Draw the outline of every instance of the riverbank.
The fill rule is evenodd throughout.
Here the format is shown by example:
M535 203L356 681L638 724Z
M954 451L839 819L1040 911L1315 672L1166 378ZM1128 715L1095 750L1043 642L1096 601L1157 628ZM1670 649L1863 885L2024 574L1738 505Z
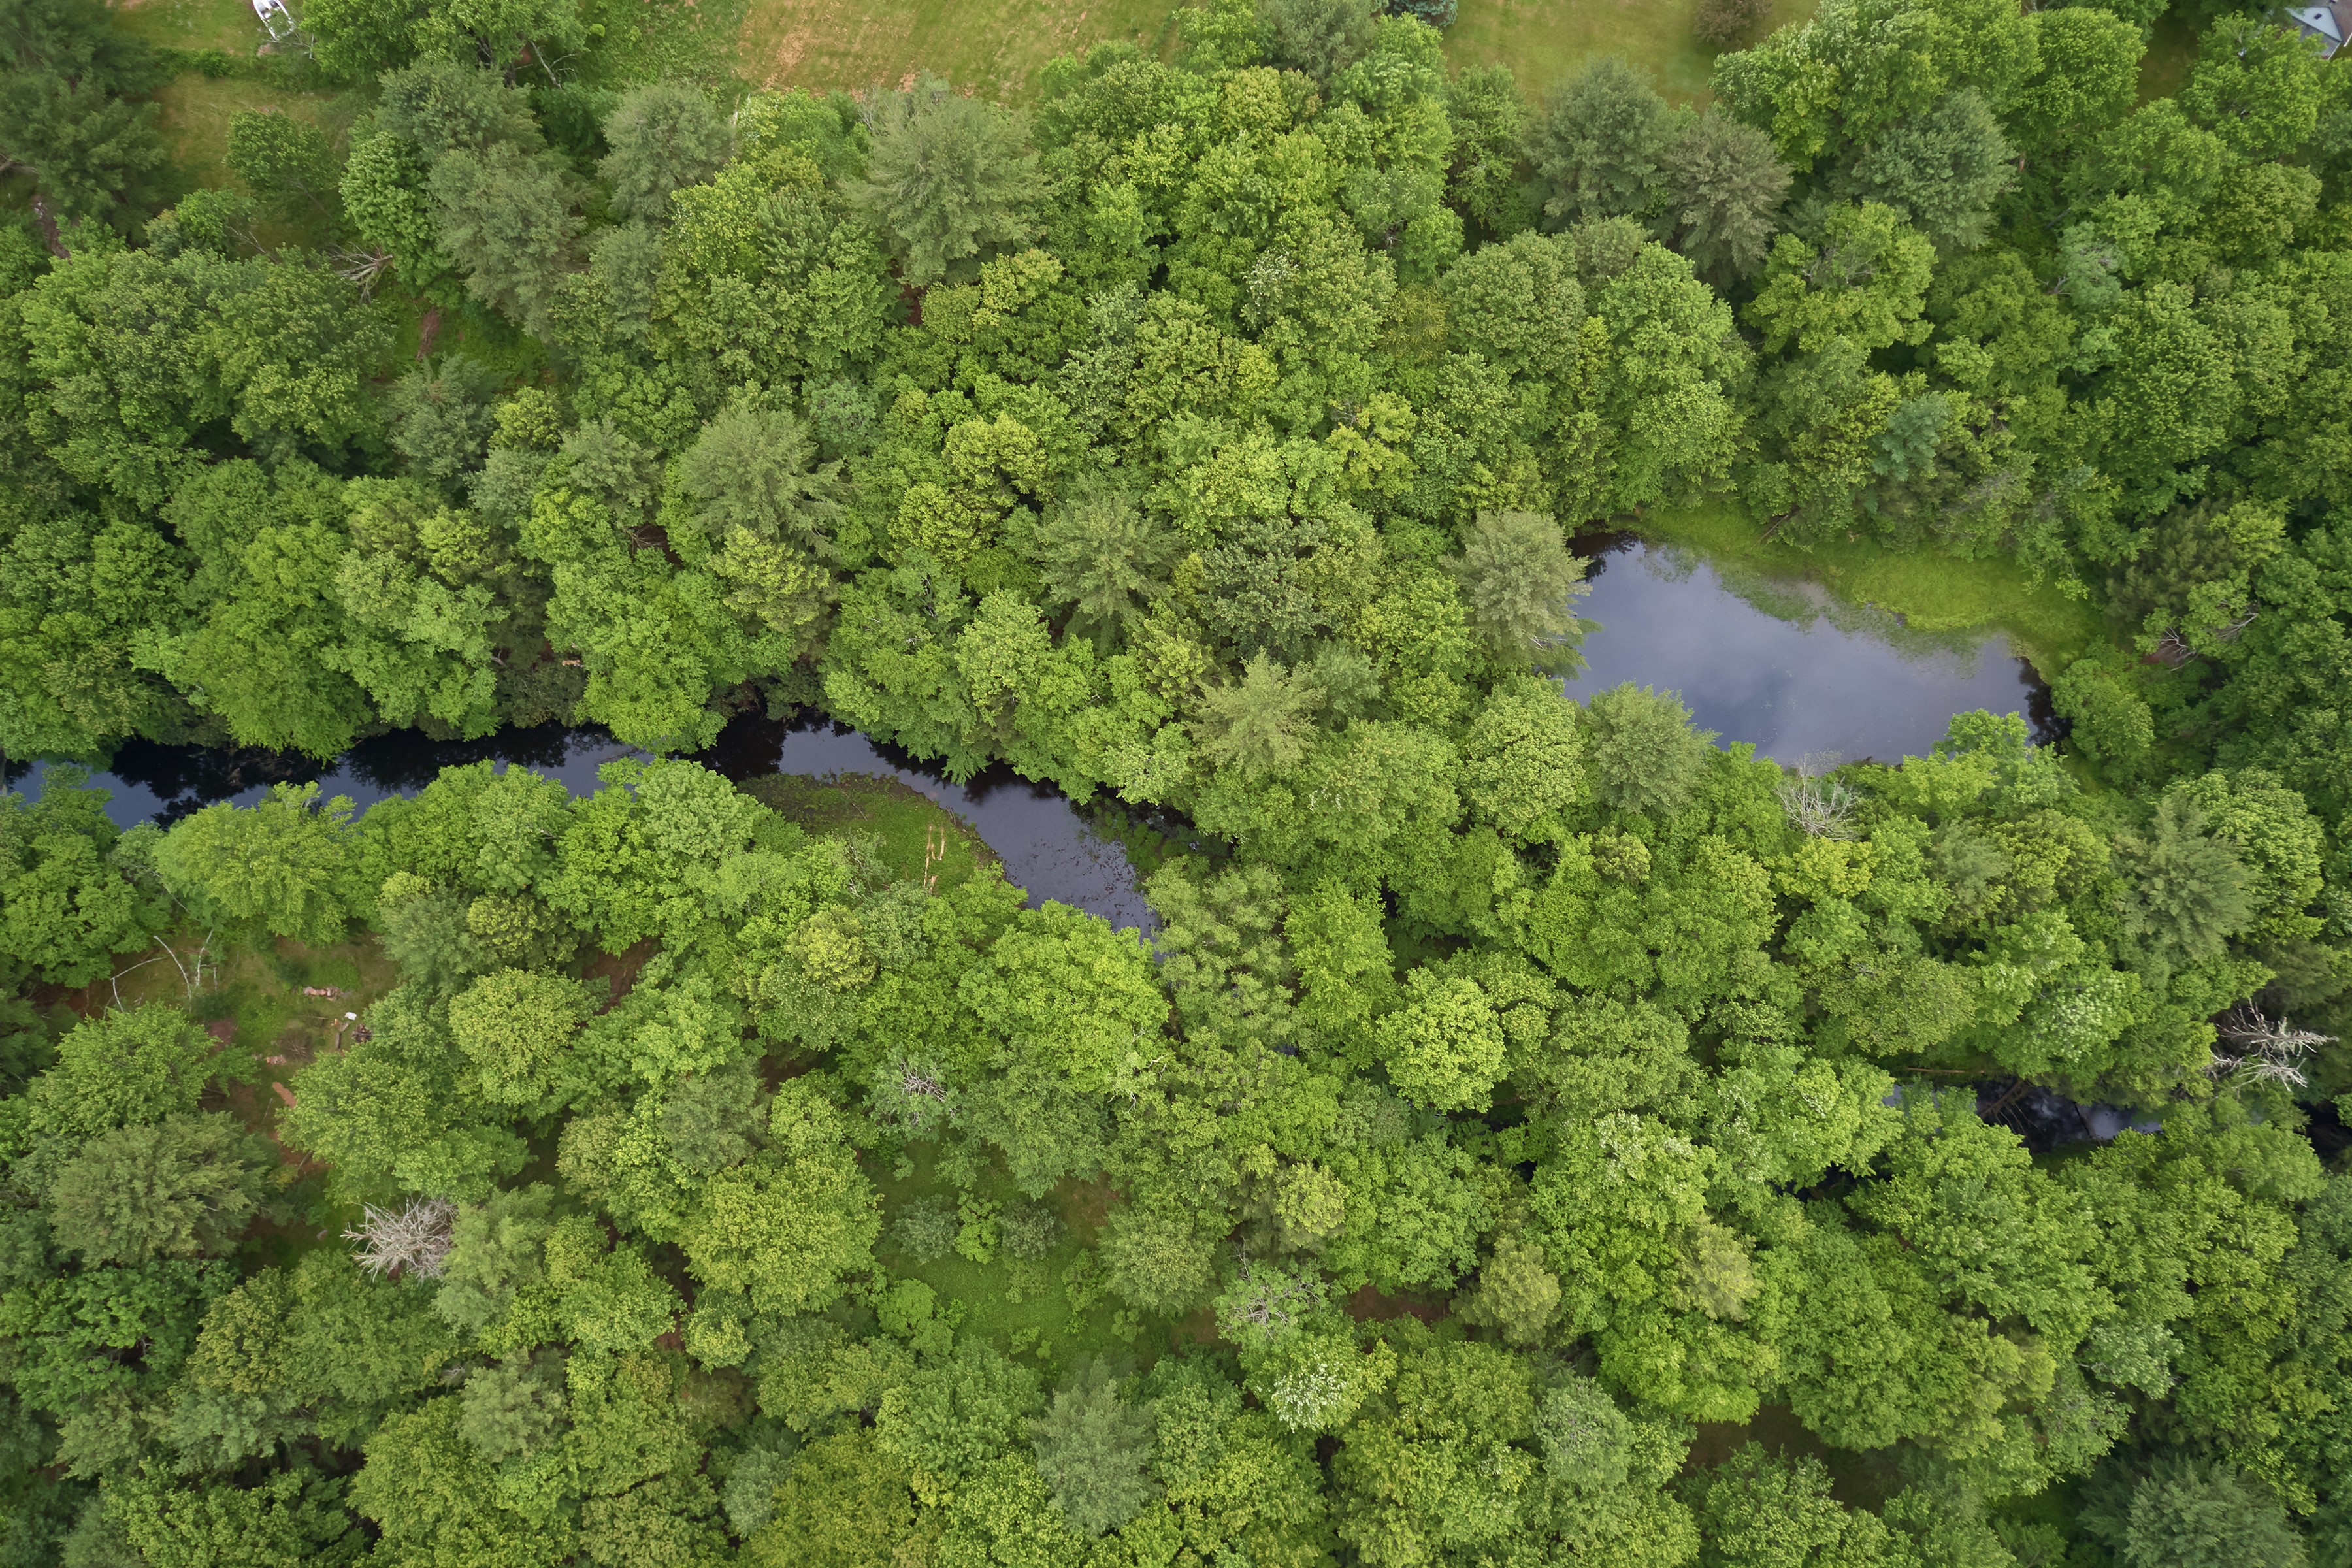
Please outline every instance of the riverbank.
M1890 614L1913 631L1934 636L2001 633L2045 681L2107 638L2099 609L2087 600L2070 598L2051 582L2037 583L2009 557L1963 562L1929 550L1896 552L1867 540L1829 543L1805 550L1771 538L1727 502L1645 514L1630 531L1646 541L1682 548L1704 557L1734 593L1742 593L1742 578L1798 579L1816 584L1843 602Z

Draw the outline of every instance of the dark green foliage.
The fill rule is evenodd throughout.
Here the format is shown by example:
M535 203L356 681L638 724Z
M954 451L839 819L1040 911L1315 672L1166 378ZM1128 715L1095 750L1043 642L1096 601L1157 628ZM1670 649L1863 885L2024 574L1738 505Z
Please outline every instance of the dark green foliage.
M491 432L490 396L497 385L490 371L464 355L452 355L412 371L399 381L386 402L393 443L404 459L410 473L452 494L466 477L480 466Z
M1036 540L1044 589L1053 602L1068 605L1071 629L1094 637L1098 647L1116 647L1142 618L1164 575L1174 545L1162 526L1138 508L1132 499L1115 484L1097 479L1084 485L1037 528Z
M1665 149L1661 164L1668 192L1659 225L1668 245L1690 259L1699 275L1720 287L1750 275L1763 261L1779 222L1779 212L1791 177L1763 132L1711 109L1692 120Z
M163 73L152 47L113 28L103 7L88 0L13 0L0 18L0 42L7 52L0 76L0 159L32 174L37 215L50 227L63 218L95 218L126 227L146 216L163 194L167 159L158 133L156 106L128 101L159 85Z
M1995 200L2011 182L2012 152L1983 96L1966 90L1952 94L1916 115L1890 128L1856 161L1850 181L1854 195L1890 205L1943 247L1969 247L1981 240Z
M2276 1500L2232 1468L2179 1454L2160 1454L2144 1467L2116 1467L2086 1490L2082 1522L2085 1532L2110 1548L2124 1568L2221 1568L2224 1564L2242 1564L2248 1568L2296 1568L2306 1561L2305 1549Z
M952 90L944 80L923 74L907 89L879 95L868 111L867 127L873 140L864 179L850 188L852 198L879 230L908 282L919 288L951 277L969 276L978 260L1034 234L1034 211L1045 194L1034 153L1025 151L1025 127L1018 114Z
M57 1173L47 1194L56 1243L89 1263L139 1264L153 1258L183 1258L220 1251L243 1231L260 1206L268 1144L246 1132L232 1118L215 1112L126 1126L95 1137Z
M1069 1382L1055 1390L1038 1425L1034 1443L1039 1474L1058 1507L1078 1532L1096 1537L1126 1523L1150 1500L1155 1489L1150 1475L1155 1426L1151 1410L1123 1398L1125 1382L1100 1362L1087 1361L1076 1369Z
M1328 80L1361 58L1371 47L1376 17L1381 7L1369 0L1257 0L1258 26L1266 60L1276 68L1300 71L1318 80Z
M623 95L604 124L604 135L612 150L599 166L599 174L610 188L614 213L658 223L667 218L672 192L707 179L725 163L730 150L730 130L724 118L701 90L685 83L663 82L637 88Z
M2226 940L2246 928L2253 914L2247 896L2249 878L2237 852L2229 844L2206 836L2203 815L2190 798L2168 794L2159 804L2150 831L2117 840L2118 868L2127 877L2131 893L2123 916L2125 930L2146 945L2151 955L2167 963L2195 964L2220 956Z
M1601 57L1585 67L1547 97L1541 112L1528 130L1528 156L1533 166L1545 216L1557 227L1582 219L1645 214L1656 205L1661 168L1675 135L1675 116L1651 85L1616 57Z
M895 1222L893 1235L899 1247L919 1261L931 1262L953 1253L962 1223L953 1203L940 1196L915 1200L901 1210Z

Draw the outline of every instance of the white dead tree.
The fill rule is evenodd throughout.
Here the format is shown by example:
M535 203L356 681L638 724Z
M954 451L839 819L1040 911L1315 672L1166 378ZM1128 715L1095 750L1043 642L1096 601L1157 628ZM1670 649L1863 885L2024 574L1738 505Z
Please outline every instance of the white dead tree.
M363 1244L355 1258L362 1268L379 1277L415 1275L436 1279L442 1275L450 1248L457 1205L446 1198L412 1197L404 1207L396 1210L368 1205L361 1226L344 1233L345 1237Z
M1843 759L1837 752L1809 752L1801 757L1779 787L1779 797L1790 823L1811 837L1847 841L1858 837L1853 819L1859 797L1832 775Z
M2285 1018L2271 1021L2255 1003L2247 1000L2232 1010L2217 1028L2217 1043L2212 1071L2297 1088L2307 1082L2301 1065L2313 1051L2336 1040L2335 1037L2295 1027Z

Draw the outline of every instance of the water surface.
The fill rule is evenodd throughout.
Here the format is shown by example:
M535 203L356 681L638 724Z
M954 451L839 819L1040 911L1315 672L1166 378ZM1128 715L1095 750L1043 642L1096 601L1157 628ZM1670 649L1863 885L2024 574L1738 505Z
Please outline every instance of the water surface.
M2054 739L2043 689L2002 638L1926 637L1870 607L1843 606L1814 584L1727 578L1692 555L1618 534L1580 538L1593 588L1580 608L1597 626L1582 643L1588 668L1566 688L1579 698L1627 680L1680 693L1700 726L1785 763L1819 753L1891 761L1931 748L1954 714L1979 709L2027 714L2040 740ZM731 721L701 762L737 782L777 772L824 776L856 773L895 778L969 821L1034 904L1051 899L1150 932L1157 928L1126 856L1054 787L1023 779L1001 763L961 784L897 749L823 720L788 723L748 715ZM367 739L331 764L275 753L127 742L95 781L113 793L108 811L119 824L173 820L218 799L250 805L275 782L319 782L323 795L347 795L360 806L420 791L449 765L488 760L528 767L581 794L593 792L602 763L639 753L596 727L507 730L478 742L435 742L409 731ZM37 795L44 768L35 763L23 787Z
M692 758L739 782L777 772L817 775L860 773L895 778L967 820L1003 862L1007 879L1026 891L1033 907L1051 899L1150 933L1157 925L1137 885L1135 870L1116 841L1105 837L1058 789L1022 779L1001 763L960 784L899 750L824 721L793 724L748 716L730 721L713 749ZM110 791L109 816L125 827L148 819L169 823L217 800L248 806L263 798L271 784L318 782L322 796L347 795L362 809L384 798L417 794L446 767L488 760L528 768L583 795L598 788L597 768L618 758L647 756L596 727L509 729L476 742L434 742L410 731L373 737L329 764L289 753L125 742L108 769L90 780ZM35 763L16 786L37 798L47 768Z
M1818 753L1888 762L1929 751L1955 714L1979 710L2026 715L2039 742L2057 738L2043 687L2002 636L1947 637L1915 633L1885 611L1842 604L1814 584L1761 579L1730 580L1694 554L1618 534L1580 538L1592 587L1579 610L1598 626L1581 643L1588 667L1566 689L1579 699L1626 681L1679 693L1700 728L1717 731L1723 743L1752 742L1759 753L1788 763Z

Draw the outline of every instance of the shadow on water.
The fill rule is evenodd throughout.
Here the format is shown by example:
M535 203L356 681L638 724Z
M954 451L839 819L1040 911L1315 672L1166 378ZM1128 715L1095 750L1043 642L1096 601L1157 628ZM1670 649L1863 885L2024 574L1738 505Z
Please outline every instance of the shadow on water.
M2002 637L1944 637L1916 632L1888 612L1843 604L1812 583L1726 574L1692 554L1619 532L1578 536L1591 588L1579 612L1596 626L1581 643L1587 668L1566 686L1579 699L1627 681L1678 692L1701 728L1717 731L1723 742L1752 742L1760 755L1790 763L1816 752L1888 762L1927 752L1944 735L1952 715L1979 709L2024 714L2037 742L2054 741L2063 731L2049 707L2047 689Z
M1053 899L1150 934L1157 924L1138 887L1138 875L1118 841L1102 834L1059 790L1025 780L1001 763L961 784L900 750L822 720L786 722L745 715L728 723L713 748L692 758L737 782L780 772L825 776L855 773L895 778L969 821L1003 862L1007 879L1026 890L1033 907ZM646 756L598 727L544 727L504 731L474 742L436 742L408 731L372 737L329 763L295 754L128 742L91 782L110 791L108 815L124 827L148 819L170 824L217 800L252 805L276 783L318 783L322 796L348 795L362 810L382 799L415 795L448 766L488 761L523 767L562 783L576 795L595 791L599 767L619 758ZM10 768L11 782L37 798L47 768L36 763L22 772ZM1190 833L1184 824L1154 823L1172 837Z

